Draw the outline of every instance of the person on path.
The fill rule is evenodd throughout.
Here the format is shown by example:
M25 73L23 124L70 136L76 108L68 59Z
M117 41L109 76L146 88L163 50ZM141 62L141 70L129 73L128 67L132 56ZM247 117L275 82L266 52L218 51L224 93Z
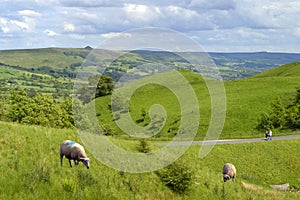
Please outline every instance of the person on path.
M272 131L270 129L268 132L268 139L269 141L272 140Z
M269 131L267 130L266 129L265 136L266 140L268 140L269 135Z

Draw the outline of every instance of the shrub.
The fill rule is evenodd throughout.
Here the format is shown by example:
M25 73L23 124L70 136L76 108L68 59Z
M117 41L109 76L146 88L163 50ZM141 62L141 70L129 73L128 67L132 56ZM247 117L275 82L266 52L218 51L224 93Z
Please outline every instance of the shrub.
M139 144L137 146L137 150L142 153L149 153L150 151L150 146L148 142L143 138L139 140Z
M183 194L187 192L192 183L192 174L193 174L189 167L184 163L182 162L176 161L167 167L159 171L158 174L163 182L173 191L180 194Z
M102 129L105 136L113 136L114 135L114 131L113 130L109 124L104 124L103 126L102 124Z

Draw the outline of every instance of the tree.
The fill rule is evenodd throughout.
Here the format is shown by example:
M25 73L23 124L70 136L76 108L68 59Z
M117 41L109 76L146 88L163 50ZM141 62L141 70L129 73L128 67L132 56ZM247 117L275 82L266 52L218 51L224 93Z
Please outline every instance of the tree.
M277 128L278 129L296 129L300 128L300 89L297 89L295 97L293 102L285 106L282 102L282 100L278 99L270 105L272 109L270 113L264 113L262 114L257 127L259 129Z
M284 127L285 126L286 110L286 109L281 100L279 98L274 102L273 102L271 106L272 106L272 110L270 116L271 121L274 128L278 128L280 129Z
M286 110L281 100L280 99L276 99L276 101L272 102L271 107L272 109L270 113L265 113L261 114L261 117L259 123L257 127L259 129L269 129L278 128L280 129L284 127L285 125L286 119L285 121L286 114Z
M113 79L110 76L102 75L99 78L99 80L97 84L95 98L97 98L103 96L111 95L114 87Z
M300 128L300 102L297 103L291 106L287 109L286 119L286 123L287 127L288 127L292 129L296 129Z

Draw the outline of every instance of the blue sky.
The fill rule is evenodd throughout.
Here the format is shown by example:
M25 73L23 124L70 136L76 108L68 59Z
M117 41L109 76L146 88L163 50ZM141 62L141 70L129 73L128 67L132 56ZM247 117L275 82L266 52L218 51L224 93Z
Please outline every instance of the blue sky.
M248 0L150 0L34 0L1 0L0 17L0 49L60 47L84 47L88 45L96 48L103 41L119 35L128 30L147 27L159 27L177 31L196 41L205 51L226 52L247 51L300 52L300 0L262 0L258 1Z

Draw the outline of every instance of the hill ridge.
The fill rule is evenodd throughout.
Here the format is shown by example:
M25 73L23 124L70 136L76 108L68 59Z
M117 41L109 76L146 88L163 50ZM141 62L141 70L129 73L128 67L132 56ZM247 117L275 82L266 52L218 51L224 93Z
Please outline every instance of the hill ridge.
M285 64L278 67L273 68L256 75L248 78L258 78L275 77L296 77L300 76L300 62L290 62L292 63Z

